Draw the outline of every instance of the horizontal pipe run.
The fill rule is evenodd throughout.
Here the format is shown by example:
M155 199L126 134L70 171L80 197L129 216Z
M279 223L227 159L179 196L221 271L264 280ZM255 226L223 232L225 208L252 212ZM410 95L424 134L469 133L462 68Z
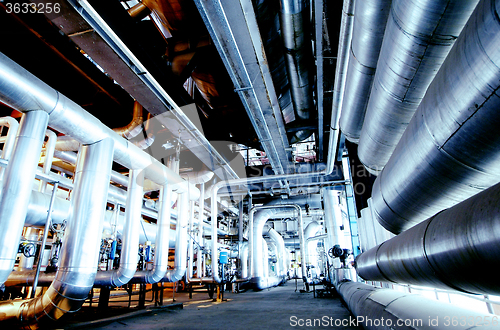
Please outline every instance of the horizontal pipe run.
M368 330L393 329L403 329L414 330L451 328L458 329L497 329L498 325L493 321L493 315L480 313L450 304L428 299L417 294L404 293L389 289L379 289L366 284L348 281L338 283L337 290L356 320L355 324Z
M373 209L379 222L392 233L399 233L423 221L444 209L451 207L500 181L500 148L500 130L498 129L500 121L500 97L498 92L500 88L500 21L500 0L481 0L428 89L417 110L389 161L374 183L372 191Z
M114 160L121 165L130 169L143 170L145 177L160 185L170 184L173 190L179 193L184 193L189 191L191 199L198 200L199 190L185 181L181 177L154 158L107 127L77 104L49 86L0 52L0 84L2 88L0 92L0 100L20 112L24 112L34 109L41 109L49 114L49 126L63 134L71 136L81 143L87 145L95 143L106 138L111 138L114 142Z
M500 204L500 183L486 190L449 209L443 211L425 221L389 240L359 255L356 261L356 268L359 275L366 280L395 282L458 290L465 292L481 294L500 294L500 285L495 273L490 270L500 266L498 256L500 252L499 236L500 230L500 212L498 208Z

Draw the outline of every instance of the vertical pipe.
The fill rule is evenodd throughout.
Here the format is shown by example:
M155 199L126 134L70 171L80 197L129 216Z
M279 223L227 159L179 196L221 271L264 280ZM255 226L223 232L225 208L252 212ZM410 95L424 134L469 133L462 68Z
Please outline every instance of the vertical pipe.
M3 148L1 156L4 160L9 160L12 154L14 147L18 130L19 124L14 118L10 117L0 117L0 123L2 126L7 126L8 130L5 142ZM0 167L0 181L2 181L6 169L4 167Z
M205 188L205 183L201 183L200 186L199 208L198 223L198 240L200 247L198 251L197 262L197 278L201 278L205 276L204 272L204 268L202 267L203 257L203 251L200 246L203 246L203 232L204 228L203 224L204 214L204 210Z
M171 215L171 200L172 192L168 185L164 185L161 189L159 198L160 204L160 208L158 217L155 250L155 258L153 268L147 277L147 283L155 283L161 280L164 276L168 268L169 242Z
M141 229L140 225L141 217L143 194L143 189L144 171L136 170L129 170L129 180L127 194L127 199L125 213L125 224L122 236L122 249L120 257L120 262L119 269L113 275L111 279L111 284L117 287L127 284L134 275L137 269L139 242L139 236Z
M67 312L74 312L80 309L94 283L99 255L101 235L95 235L102 232L106 201L110 178L114 141L108 138L90 145L82 146L78 155L77 167L75 175L75 186L71 202L72 210L66 227L64 244L61 251L60 265L54 281L43 296L26 302L22 302L18 311L12 311L12 306L8 312L14 312L13 317L23 321L29 325L49 319L58 319Z
M189 206L189 196L188 192L178 195L178 201L179 205L178 210L178 218L176 226L175 254L174 269L167 272L166 277L167 281L172 282L177 282L185 275L187 267L188 237L188 228Z
M35 298L36 289L38 284L38 280L42 264L43 257L49 229L51 224L51 216L53 208L55 197L57 193L58 183L59 182L55 182L54 184L50 202L49 207L47 213L47 217L43 233L43 236L39 252L38 258L38 262L32 287L31 298Z
M7 167L0 194L0 240L2 246L0 250L0 285L4 283L12 270L15 262L18 249L19 241L27 212L27 209L37 166L43 142L48 121L48 114L44 111L37 110L28 112L23 115L17 135L12 157Z
M52 165L55 148L57 140L57 135L51 130L47 130L46 135L48 138L45 149L45 157L43 167L43 173L45 174L49 174ZM40 181L40 192L45 193L47 186L48 183L44 181Z
M327 237L325 249L327 253L335 245L340 243L340 237L341 235L339 227L336 223L335 214L334 216L336 202L335 200L338 199L338 192L332 189L334 187L328 187L323 189L325 216L325 220L324 224ZM337 258L335 258L331 261L333 265L330 269L329 275L331 280L334 281L335 275L335 269L340 267L340 260Z
M193 230L194 207L195 209L194 201L190 201L189 204L189 214L188 229L189 235L188 256L188 271L187 276L188 280L192 278L194 269L193 270L194 263L193 265L194 253L194 241Z

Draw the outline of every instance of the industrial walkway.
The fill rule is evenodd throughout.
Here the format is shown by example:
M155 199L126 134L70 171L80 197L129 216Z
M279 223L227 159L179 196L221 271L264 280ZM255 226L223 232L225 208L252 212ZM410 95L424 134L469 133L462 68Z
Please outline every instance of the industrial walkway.
M301 293L302 283L298 284L297 292L295 281L291 280L286 285L257 292L249 291L237 294L225 293L224 298L228 301L220 302L214 302L203 292L195 293L192 300L184 293L175 295L176 303L183 302L183 309L169 309L155 310L147 314L125 319L119 319L105 325L95 324L88 324L77 329L91 328L96 329L226 329L329 329L361 329L361 327L352 326L353 321L348 311L342 304L340 298L314 298L312 293ZM351 320L351 326L347 325Z

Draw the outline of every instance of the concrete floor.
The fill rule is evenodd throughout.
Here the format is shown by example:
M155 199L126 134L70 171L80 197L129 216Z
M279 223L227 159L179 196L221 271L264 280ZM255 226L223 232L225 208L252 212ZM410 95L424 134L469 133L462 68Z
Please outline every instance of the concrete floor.
M218 302L213 302L206 292L195 292L191 300L186 293L175 293L176 303L182 303L184 308L170 310L165 308L151 310L146 314L124 319L119 319L100 325L95 323L79 324L78 329L220 329L297 329L322 329L326 328L341 329L362 329L347 323L353 319L338 297L330 298L314 298L312 293L300 293L303 284L299 283L297 289L294 279L285 285L257 292L251 291L240 293L225 293L224 297L228 301ZM172 292L165 292L164 303L168 305L172 302ZM61 324L62 328L67 328Z

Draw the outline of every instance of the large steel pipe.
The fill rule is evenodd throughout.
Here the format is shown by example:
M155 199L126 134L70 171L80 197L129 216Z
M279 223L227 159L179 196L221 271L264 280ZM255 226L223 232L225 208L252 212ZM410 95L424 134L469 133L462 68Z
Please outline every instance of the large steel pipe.
M312 89L312 73L310 65L311 61L313 61L312 50L309 37L309 1L303 0L280 0L280 16L282 36L285 50L285 61L286 61L292 99L297 118L301 120L306 120L312 118L311 113L314 108Z
M343 133L349 141L357 143L359 140L372 85L383 39L387 21L389 14L392 0L378 0L374 1L356 1L355 6L355 11L351 46L345 86L346 91L343 97L342 112L340 118L340 126Z
M387 281L437 287L450 288L466 292L485 294L500 294L500 287L497 274L490 270L500 266L500 242L498 238L500 234L500 183L442 212L389 240L361 254L356 260L356 268L360 276L366 280Z
M24 112L35 109L42 110L50 114L49 126L60 132L72 137L82 144L92 144L106 138L111 138L115 141L114 160L118 163L130 169L145 170L145 177L160 185L170 184L172 189L180 193L189 192L191 199L198 199L199 193L197 188L189 184L173 171L169 169L157 160L107 127L77 104L43 82L0 52L0 100L11 107L19 111Z
M29 200L38 163L48 121L48 114L40 110L28 111L23 115L17 135L12 156L6 169L0 193L0 240L1 244L0 253L0 285L4 283L7 279L14 266L18 249L20 239L28 208Z
M75 312L81 307L93 285L97 269L101 236L95 234L102 232L107 192L109 184L114 142L112 139L105 139L92 145L84 146L80 149L75 177L75 187L73 197L71 201L73 210L68 221L62 249L59 267L54 280L44 295L29 301L11 301L0 305L0 313L4 321L11 319L22 321L23 326L37 326L42 322L58 319L67 312Z
M359 143L358 155L361 161L371 173L377 174L383 169L407 126L418 107L427 89L449 52L475 7L478 1L446 0L404 0L393 2L387 25L368 105ZM453 86L449 84L442 86Z
M389 289L379 289L366 284L347 281L338 284L338 290L342 298L355 318L354 324L361 326L366 330L395 329L401 330L440 329L450 328L459 329L498 329L498 321L494 319L493 315L483 314L447 303L431 300L416 294L404 293Z
M418 109L386 166L374 183L372 194L374 212L383 226L394 233L398 233L415 225L442 210L448 208L493 185L500 181L500 151L498 147L500 143L500 97L498 93L500 86L500 23L499 17L500 0L485 0L480 2L428 90Z

